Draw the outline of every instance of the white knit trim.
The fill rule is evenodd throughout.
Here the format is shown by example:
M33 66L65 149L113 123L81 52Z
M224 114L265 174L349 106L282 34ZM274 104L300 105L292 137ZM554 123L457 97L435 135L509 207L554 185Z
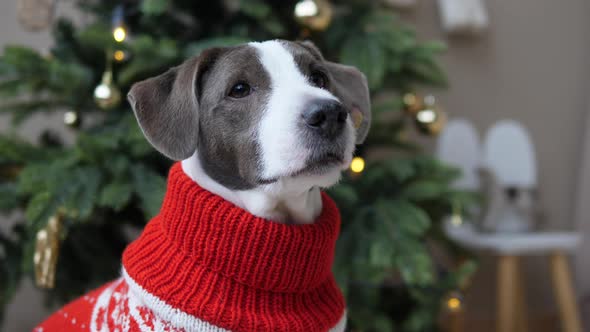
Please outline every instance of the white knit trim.
M107 317L108 307L111 296L114 290L119 284L122 280L122 277L112 283L110 286L103 290L96 300L96 302L92 311L90 325L90 332L108 332ZM100 315L102 315L101 320L102 318L103 323L100 329L98 328L97 323Z
M162 320L170 322L173 327L185 329L186 331L213 332L229 332L228 330L215 326L194 316L173 307L144 289L131 278L126 271L125 268L122 268L122 274L129 287L130 293L130 298L135 298L133 300L141 303L151 310Z
M339 321L333 328L328 331L330 332L344 332L346 327L347 319L347 313L345 310L344 313L340 320Z
M184 329L187 331L204 332L229 332L228 330L215 326L194 316L173 307L154 295L148 292L131 278L123 266L122 272L123 277L127 283L130 291L129 297L130 313L134 317L141 329L141 320L138 320L138 313L130 308L136 308L142 304L146 307L154 312L160 320L168 322L174 327ZM347 316L345 311L342 317L339 321L329 332L343 332L346 326Z

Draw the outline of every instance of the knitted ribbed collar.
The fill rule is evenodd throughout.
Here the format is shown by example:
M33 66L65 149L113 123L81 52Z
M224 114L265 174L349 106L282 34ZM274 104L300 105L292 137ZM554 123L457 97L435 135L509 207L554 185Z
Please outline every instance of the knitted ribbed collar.
M344 312L344 301L335 283L331 270L336 240L339 232L340 217L336 204L322 192L323 211L313 224L299 225L282 224L257 217L199 186L183 172L180 163L176 163L170 171L166 195L159 215L149 222L141 236L128 247L123 256L123 265L127 274L143 289L175 308L209 321L218 326L233 330L249 330L269 327L292 330L327 330L336 324ZM311 325L289 322L294 319L308 319ZM266 312L274 317L262 317ZM273 322L265 321L272 318L279 321Z

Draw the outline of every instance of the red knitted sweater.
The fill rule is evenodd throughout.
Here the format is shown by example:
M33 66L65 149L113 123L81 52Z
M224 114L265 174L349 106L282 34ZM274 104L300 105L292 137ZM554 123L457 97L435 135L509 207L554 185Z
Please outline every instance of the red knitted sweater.
M123 255L123 277L67 305L39 326L35 331L187 331L343 331L345 323L345 307L343 297L335 282L331 269L336 241L340 225L340 216L334 202L322 192L323 211L314 224L305 225L289 225L273 222L257 217L200 187L183 173L181 166L178 162L170 171L167 190L160 213L150 221L140 237L128 246Z

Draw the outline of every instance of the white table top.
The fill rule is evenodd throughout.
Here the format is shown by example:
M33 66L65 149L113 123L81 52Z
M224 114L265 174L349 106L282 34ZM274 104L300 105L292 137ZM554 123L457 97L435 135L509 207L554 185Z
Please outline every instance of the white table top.
M471 224L467 223L457 226L447 222L444 226L446 235L459 244L472 249L486 250L498 254L508 255L539 254L548 253L554 251L563 251L570 252L578 246L582 239L579 233L573 232L536 232L514 233L485 233L477 231Z

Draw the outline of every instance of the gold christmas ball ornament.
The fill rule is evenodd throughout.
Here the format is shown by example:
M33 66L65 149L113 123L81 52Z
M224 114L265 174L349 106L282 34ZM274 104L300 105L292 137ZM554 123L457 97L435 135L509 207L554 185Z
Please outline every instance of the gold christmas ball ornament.
M113 79L112 70L107 70L103 75L101 82L94 90L94 97L95 101L100 108L106 110L111 109L119 105L121 98L121 93L118 87L114 84Z
M302 25L316 31L323 31L330 25L333 14L332 4L327 0L302 0L297 2L294 9L294 14L297 21Z
M402 98L403 106L405 111L410 114L416 114L419 110L423 108L424 104L423 97L418 94L411 92L404 94Z
M434 136L439 134L442 130L446 124L447 118L446 114L442 110L436 103L436 99L432 96L427 96L423 98L423 105L417 112L413 113L415 123L418 130L422 133L426 135Z
M36 235L35 250L33 258L34 260L35 280L38 287L50 289L55 288L55 278L57 263L59 252L60 238L63 221L63 212L59 212L50 218L46 226L42 229L38 231Z

